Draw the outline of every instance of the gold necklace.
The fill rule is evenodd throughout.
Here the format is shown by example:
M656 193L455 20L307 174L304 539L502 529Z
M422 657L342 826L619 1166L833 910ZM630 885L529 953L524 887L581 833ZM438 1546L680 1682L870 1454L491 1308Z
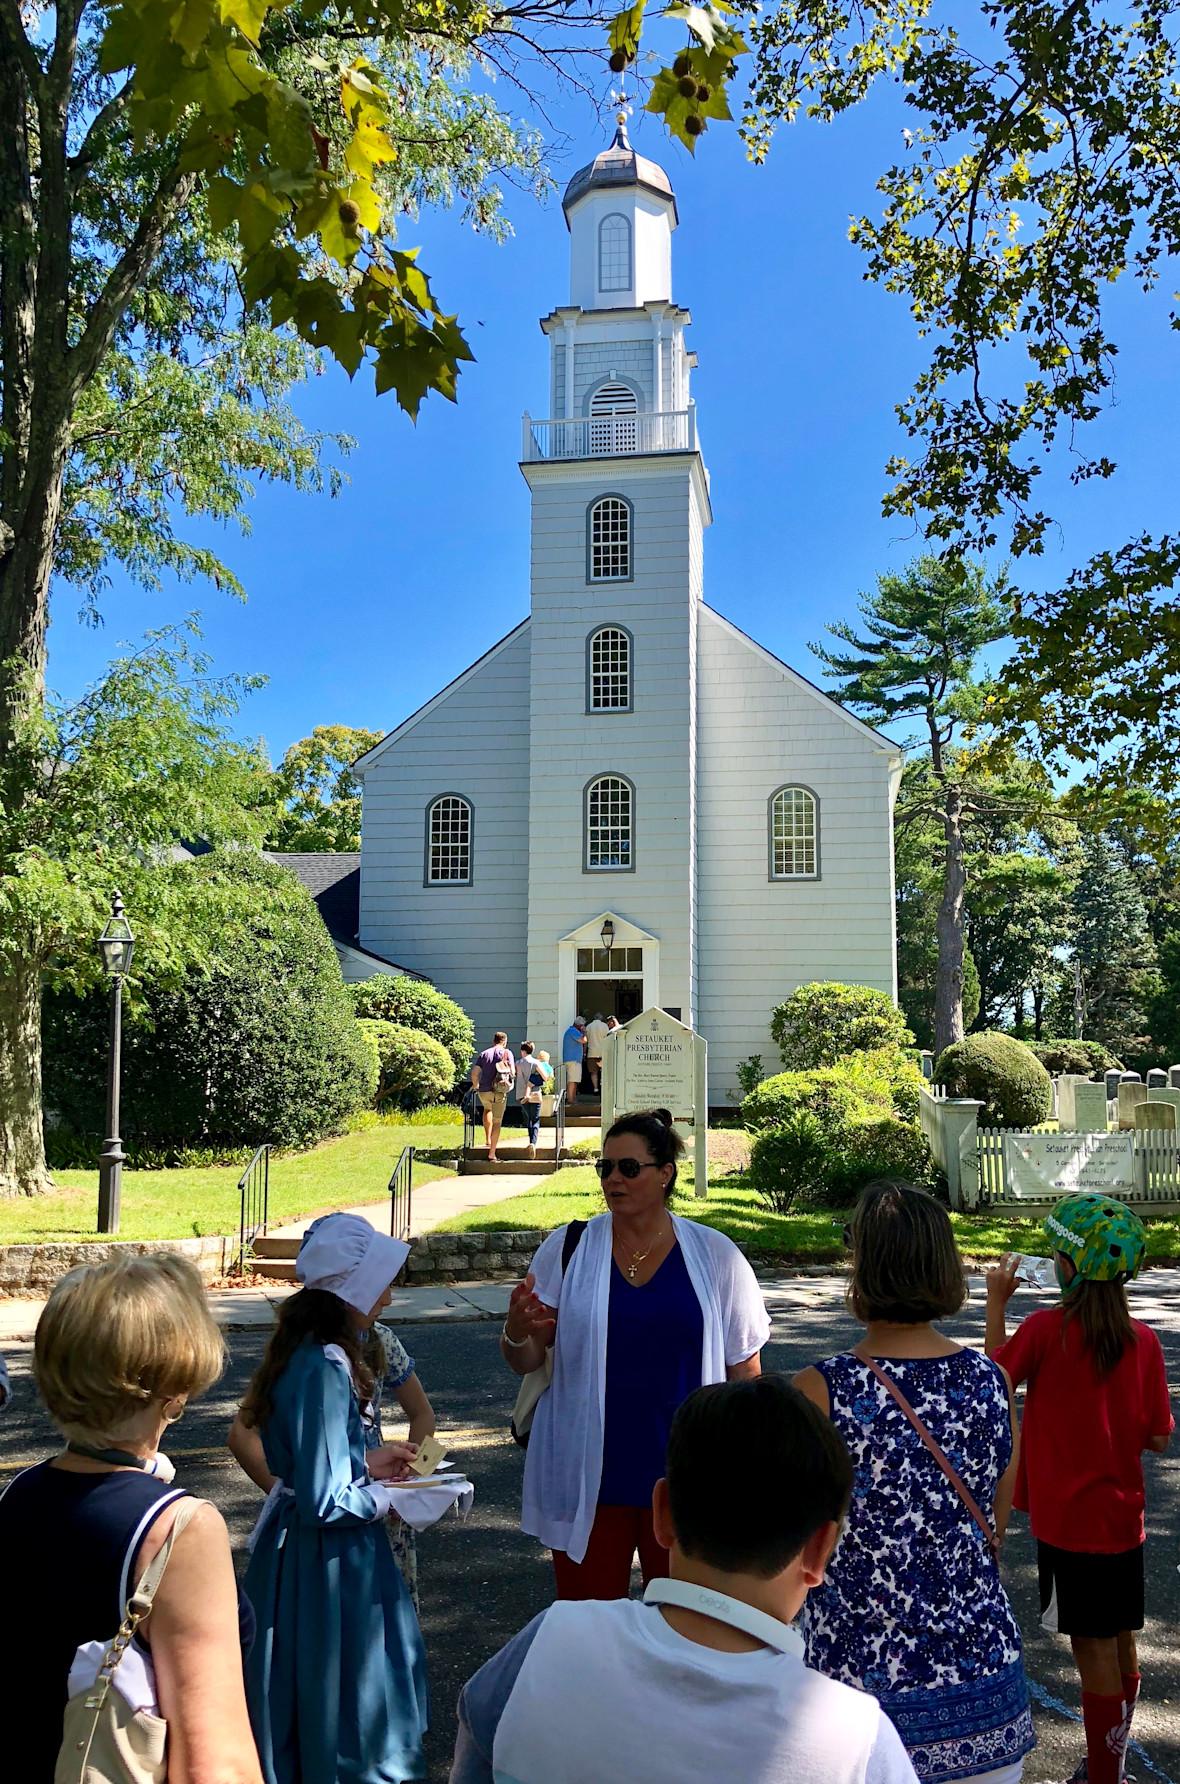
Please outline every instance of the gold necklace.
M631 1253L632 1261L626 1268L626 1274L630 1280L634 1281L640 1265L655 1248L662 1238L662 1233L648 1246L647 1251Z

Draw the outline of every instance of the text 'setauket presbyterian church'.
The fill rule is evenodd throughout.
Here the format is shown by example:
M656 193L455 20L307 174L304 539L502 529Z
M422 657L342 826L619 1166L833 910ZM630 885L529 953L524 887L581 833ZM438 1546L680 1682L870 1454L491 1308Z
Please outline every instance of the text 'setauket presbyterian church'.
M704 601L702 550L711 497L689 380L696 361L684 338L691 316L672 299L672 238L678 210L667 174L629 147L622 126L612 146L572 178L563 201L570 237L570 300L541 321L550 346L549 419L524 418L522 471L531 493L531 610L505 638L364 756L359 945L427 976L470 1011L482 1046L497 1026L552 1050L574 1014L665 1007L708 1037L711 1102L736 1085L735 1063L755 1051L774 1067L767 1026L772 1006L800 983L823 977L895 991L892 807L901 766L897 749L752 640Z

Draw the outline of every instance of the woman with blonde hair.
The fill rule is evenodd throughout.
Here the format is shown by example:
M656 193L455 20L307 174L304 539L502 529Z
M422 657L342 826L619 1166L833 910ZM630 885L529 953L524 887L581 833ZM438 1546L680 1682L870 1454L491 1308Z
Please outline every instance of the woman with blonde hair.
M42 1398L67 1443L62 1453L17 1475L0 1499L0 1550L5 1556L6 1614L0 1639L0 1675L20 1716L21 1784L52 1784L67 1698L81 1687L70 1675L80 1648L109 1642L123 1620L128 1598L170 1533L185 1492L152 1470L165 1429L223 1372L224 1348L195 1268L180 1256L122 1254L101 1265L72 1271L57 1284L37 1325L33 1371ZM245 1701L236 1581L225 1523L213 1505L202 1502L176 1539L151 1610L114 1678L121 1689L125 1667L155 1701L136 1701L167 1721L169 1784L261 1784Z

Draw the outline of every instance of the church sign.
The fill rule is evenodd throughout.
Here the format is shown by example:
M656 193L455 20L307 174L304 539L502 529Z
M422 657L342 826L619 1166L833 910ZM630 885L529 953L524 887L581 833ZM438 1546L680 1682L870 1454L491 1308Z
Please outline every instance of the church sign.
M608 1036L604 1045L602 1075L603 1132L622 1113L655 1108L669 1109L678 1128L686 1127L691 1131L683 1136L693 1145L697 1197L707 1195L707 1046L703 1038L664 1010L650 1008Z
M1009 1195L1014 1199L1048 1200L1080 1192L1104 1192L1116 1195L1135 1187L1134 1137L1130 1132L1120 1133L1076 1133L1004 1135L1005 1176Z

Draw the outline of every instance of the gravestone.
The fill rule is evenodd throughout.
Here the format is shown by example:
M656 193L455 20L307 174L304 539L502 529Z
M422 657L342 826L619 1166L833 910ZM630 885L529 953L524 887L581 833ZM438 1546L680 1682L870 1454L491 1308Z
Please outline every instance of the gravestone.
M1090 1082L1085 1074L1064 1073L1054 1081L1056 1096L1056 1111L1059 1128L1065 1131L1073 1131L1077 1129L1075 1094L1078 1086Z
M1180 1112L1180 1091L1166 1086L1166 1088L1153 1088L1150 1093L1150 1102L1154 1108L1159 1105L1167 1105Z
M1083 1133L1104 1133L1108 1130L1109 1108L1105 1083L1078 1080L1073 1085L1074 1130Z
M1133 1071L1122 1072L1119 1082L1124 1083L1143 1083L1141 1074Z
M1112 1100L1117 1097L1121 1073L1117 1070L1107 1070L1104 1075L1105 1088L1108 1100Z
M1172 1065L1168 1071L1168 1075L1170 1086L1175 1089L1180 1089L1180 1065Z
M1146 1076L1146 1082L1149 1090L1168 1086L1168 1073L1161 1068L1150 1068Z
M1169 1102L1150 1099L1137 1106L1134 1112L1136 1132L1144 1132L1177 1131L1177 1111L1175 1106Z
M707 1157L707 1046L704 1038L662 1009L650 1008L606 1036L602 1060L602 1123L604 1132L622 1113L666 1107L693 1147L696 1197L703 1200L708 1194Z
M1147 1086L1137 1079L1130 1080L1125 1079L1118 1084L1118 1127L1123 1130L1132 1129L1135 1125L1134 1111L1139 1104L1147 1100L1148 1094Z

